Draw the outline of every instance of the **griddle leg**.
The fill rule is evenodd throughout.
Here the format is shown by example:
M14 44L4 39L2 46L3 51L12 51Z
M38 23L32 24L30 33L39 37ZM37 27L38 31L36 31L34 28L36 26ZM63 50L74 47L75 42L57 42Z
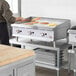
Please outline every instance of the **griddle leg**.
M75 63L76 58L75 60L75 55L76 53L75 52L74 45L72 45L72 49L74 52L73 56L74 54L74 61L73 68L74 76L76 76L76 72Z
M57 70L57 76L60 76L60 70Z
M18 42L18 37L16 37L16 41Z
M68 76L70 75L71 65L71 55L72 54L68 53Z
M54 40L53 42L53 46L55 49L56 45L56 42Z
M75 72L76 74L75 70L73 70L74 74L74 76L76 76L76 75Z
M21 45L21 48L24 49L25 49L25 45Z
M11 46L13 46L12 42L10 45Z
M57 76L60 76L60 48L57 52L57 69L58 67L57 72Z
M74 48L74 66L73 64L74 68L74 76L76 76L76 67L75 69L76 65L75 60L76 60L76 56L75 53L76 55L75 50Z

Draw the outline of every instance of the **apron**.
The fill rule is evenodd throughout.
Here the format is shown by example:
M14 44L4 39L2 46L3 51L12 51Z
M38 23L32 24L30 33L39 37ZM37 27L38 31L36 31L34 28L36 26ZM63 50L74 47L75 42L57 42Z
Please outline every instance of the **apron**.
M7 27L7 23L5 22L1 22L0 25L0 43L5 45L9 45L9 35Z

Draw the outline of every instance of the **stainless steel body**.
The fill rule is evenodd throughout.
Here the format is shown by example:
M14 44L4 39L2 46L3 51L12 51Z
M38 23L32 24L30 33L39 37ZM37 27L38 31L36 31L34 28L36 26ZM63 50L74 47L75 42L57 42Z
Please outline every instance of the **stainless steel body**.
M67 51L71 51L69 53L69 68L71 71L71 68L74 72L74 76L76 76L76 66L75 68L76 64L76 26L71 27L68 31L68 38L69 44L73 45L72 46L72 49L71 49Z
M68 31L69 37L68 35L69 43L70 44L76 45L76 30L69 29Z
M46 21L50 23L54 23L58 25L54 26L50 26L42 24L27 25L26 25L22 23L12 24L12 29L13 27L12 34L13 36L22 37L26 37L27 38L39 40L46 41L51 42L49 41L54 41L68 37L67 36L67 31L70 27L71 23L70 24L70 20L65 19L61 19L49 18L41 18L40 22L45 22Z

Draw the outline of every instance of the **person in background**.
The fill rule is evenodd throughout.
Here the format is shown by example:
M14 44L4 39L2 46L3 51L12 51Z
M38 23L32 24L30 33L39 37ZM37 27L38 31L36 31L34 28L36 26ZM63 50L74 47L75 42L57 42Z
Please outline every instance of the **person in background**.
M23 20L23 18L19 17L15 18L17 17L13 17L13 14L11 10L10 11L10 7L7 1L3 0L0 0L0 43L5 45L9 45L9 33L8 32L7 23L13 24L14 23L17 21Z

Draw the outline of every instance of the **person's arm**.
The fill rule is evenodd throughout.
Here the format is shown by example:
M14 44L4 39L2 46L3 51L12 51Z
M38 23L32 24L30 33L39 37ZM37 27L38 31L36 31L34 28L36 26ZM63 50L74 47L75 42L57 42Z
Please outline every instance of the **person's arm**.
M3 14L2 15L8 23L13 23L17 20L15 19L17 18L13 17L13 13L11 12L9 4L5 1L4 1L2 6Z
M5 1L4 1L2 6L3 14L2 15L8 23L12 23L11 24L16 22L17 21L25 21L25 18L19 17L13 17L13 13L11 12L9 4Z

